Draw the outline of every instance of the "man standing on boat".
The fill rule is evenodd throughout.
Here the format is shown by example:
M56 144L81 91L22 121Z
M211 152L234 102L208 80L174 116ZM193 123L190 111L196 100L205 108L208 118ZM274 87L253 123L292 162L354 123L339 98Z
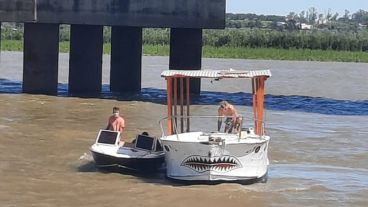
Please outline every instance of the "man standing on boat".
M219 115L218 122L218 131L220 131L222 123L222 116L225 116L226 118L224 122L225 122L225 127L224 132L227 133L231 133L233 129L237 130L238 131L240 127L241 123L241 117L238 117L238 115L237 111L234 106L226 101L221 101L220 104L220 106L218 110L218 117Z
M125 128L125 120L119 115L120 111L121 110L117 107L113 107L113 115L110 116L108 122L108 126L107 124L106 130L117 131L121 133L119 134L122 134ZM124 141L120 140L119 144L121 145L124 144Z

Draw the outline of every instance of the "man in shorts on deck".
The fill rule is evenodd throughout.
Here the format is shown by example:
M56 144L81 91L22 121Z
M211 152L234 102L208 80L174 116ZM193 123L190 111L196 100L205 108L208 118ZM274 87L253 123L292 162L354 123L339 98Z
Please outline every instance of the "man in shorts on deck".
M108 124L106 128L106 130L108 130L120 132L120 137L123 132L125 128L125 120L119 115L120 113L120 109L117 107L113 107L113 115L110 116L108 120ZM121 147L124 143L125 142L121 139L120 138L119 144Z
M237 111L234 106L226 101L222 101L220 102L220 106L218 109L218 116L220 116L218 119L218 131L220 131L222 123L222 116L225 116L226 118L224 122L225 123L225 127L224 132L227 133L231 133L234 128L237 132L240 128L240 127L242 119L241 117L238 117L238 115Z

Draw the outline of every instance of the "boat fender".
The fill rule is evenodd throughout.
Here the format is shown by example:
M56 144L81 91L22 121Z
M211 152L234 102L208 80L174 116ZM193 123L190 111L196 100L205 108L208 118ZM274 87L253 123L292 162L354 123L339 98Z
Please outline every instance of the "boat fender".
M249 127L247 131L247 134L252 135L254 135L254 129L251 127Z

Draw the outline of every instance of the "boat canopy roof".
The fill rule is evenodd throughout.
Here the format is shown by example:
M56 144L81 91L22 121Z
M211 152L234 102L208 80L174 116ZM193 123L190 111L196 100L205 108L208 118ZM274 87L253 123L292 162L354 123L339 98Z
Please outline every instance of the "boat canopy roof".
M251 70L247 71L243 70L238 70L231 69L227 70L166 70L161 73L161 77L179 77L200 78L220 78L218 79L227 78L243 78L266 77L271 77L271 71L269 70Z

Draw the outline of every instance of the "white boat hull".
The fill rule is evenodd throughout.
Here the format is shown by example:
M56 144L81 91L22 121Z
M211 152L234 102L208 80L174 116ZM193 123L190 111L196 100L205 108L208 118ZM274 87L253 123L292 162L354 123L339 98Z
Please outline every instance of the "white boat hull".
M165 151L165 158L167 169L167 176L172 179L194 181L229 181L252 180L258 179L264 177L267 173L268 166L269 162L268 157L268 144L270 139L268 136L253 138L239 139L234 135L222 135L224 139L220 142L214 142L208 141L208 137L203 136L197 133L188 133L176 135L161 138ZM193 138L198 137L197 139Z
M150 171L155 171L162 167L164 160L164 153L162 149L161 145L158 140L154 137L150 137L146 135L137 135L134 143L124 143L124 146L119 146L120 134L119 132L107 130L100 130L97 136L96 141L90 148L93 157L97 167L102 168L107 168L116 167L145 172Z
M150 152L129 147L109 146L95 144L91 146L90 150L92 154L95 161L97 167L101 168L105 168L118 167L132 170L143 171L155 171L162 167L162 165L164 162L164 152Z

